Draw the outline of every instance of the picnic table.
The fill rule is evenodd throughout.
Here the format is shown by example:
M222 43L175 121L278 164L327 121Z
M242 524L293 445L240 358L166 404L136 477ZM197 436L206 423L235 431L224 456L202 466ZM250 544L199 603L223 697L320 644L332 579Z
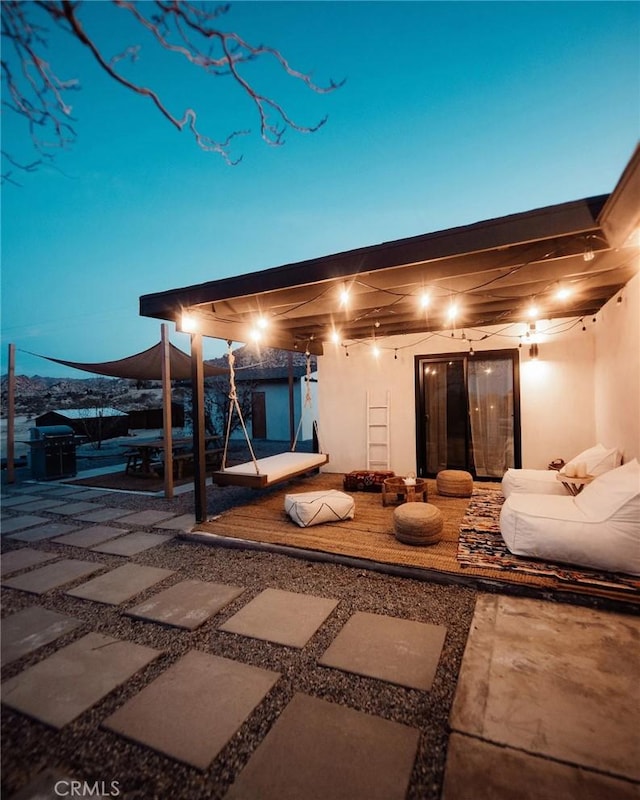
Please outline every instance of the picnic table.
M166 446L165 439L159 439L143 441L128 445L124 453L127 459L125 470L125 474L154 478L159 477L159 471L164 469ZM193 445L193 439L190 437L173 439L171 444L174 476L179 479L183 477L186 466L192 465L194 460ZM219 467L223 450L220 444L222 440L218 435L205 436L205 445L206 465L213 470Z

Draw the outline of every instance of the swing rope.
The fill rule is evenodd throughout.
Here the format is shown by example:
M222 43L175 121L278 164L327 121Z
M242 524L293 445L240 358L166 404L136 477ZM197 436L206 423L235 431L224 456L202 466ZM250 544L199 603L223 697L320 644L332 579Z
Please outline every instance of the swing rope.
M227 454L230 437L232 416L235 408L238 415L247 443L256 472L259 476L260 472L258 462L252 446L251 442L237 397L237 390L235 380L235 356L232 351L232 342L228 340L228 350L227 355L229 366L229 379L230 383L229 398L229 409L227 419L226 433L222 461L222 472L226 469Z
M292 442L291 452L295 451L305 414L307 410L312 408L313 403L311 393L311 357L308 351L305 353L306 359L306 373L305 377L306 387L305 398L302 413L300 417L293 443ZM316 434L320 451L323 452L320 443L317 421L313 420L313 428Z

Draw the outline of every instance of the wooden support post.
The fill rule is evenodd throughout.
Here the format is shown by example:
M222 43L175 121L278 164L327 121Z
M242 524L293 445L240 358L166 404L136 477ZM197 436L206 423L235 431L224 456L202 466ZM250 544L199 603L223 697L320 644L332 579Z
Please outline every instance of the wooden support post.
M161 323L162 372L163 436L165 445L164 452L164 490L166 498L173 498L174 494L173 469L172 420L171 391L170 352L167 323Z
M7 395L7 418L6 441L7 473L6 479L7 483L15 483L15 466L14 462L15 458L15 344L8 344L8 372Z
M205 522L207 518L205 439L204 400L204 373L202 339L201 334L193 333L191 337L191 362L192 396L193 439L194 473L195 517L198 523Z

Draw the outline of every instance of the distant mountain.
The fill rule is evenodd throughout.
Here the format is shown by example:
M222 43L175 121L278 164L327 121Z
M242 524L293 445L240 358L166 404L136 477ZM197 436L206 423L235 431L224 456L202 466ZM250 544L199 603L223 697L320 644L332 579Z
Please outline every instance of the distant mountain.
M15 379L16 389L15 393L16 413L20 415L36 416L50 410L69 408L90 408L112 406L124 411L158 408L162 402L161 383L157 381L138 381L98 376L83 378L56 378L37 375L33 376L17 375ZM254 347L244 346L235 350L236 367L245 370L252 366L252 379L259 380L261 369L288 368L290 354L286 351L264 348L257 351ZM2 401L2 417L7 415L7 375L0 382ZM293 366L299 368L306 364L305 353L292 353ZM215 366L227 367L227 357L223 357L206 361ZM184 384L174 391L174 398L189 384ZM317 369L316 357L312 356L311 370Z

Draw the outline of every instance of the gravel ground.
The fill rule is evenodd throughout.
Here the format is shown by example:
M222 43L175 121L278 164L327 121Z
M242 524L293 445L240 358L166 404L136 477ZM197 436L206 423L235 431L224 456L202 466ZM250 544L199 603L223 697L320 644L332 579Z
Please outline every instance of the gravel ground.
M388 576L362 569L307 561L278 554L210 546L173 538L163 545L130 558L132 562L176 570L175 574L130 602L115 608L67 596L63 590L53 590L40 597L2 588L2 617L35 604L82 619L84 626L1 670L4 681L88 632L95 631L162 650L162 656L59 732L3 707L2 717L2 796L9 797L43 768L54 768L81 780L119 780L123 798L178 799L222 798L270 727L297 691L418 728L422 732L407 797L413 800L435 800L440 797L448 738L447 722L477 594L476 590ZM100 722L192 648L280 672L280 680L205 772L198 771L100 728ZM318 666L317 661L352 614L359 610L447 626L447 635L432 689L426 693ZM340 604L305 647L300 650L220 632L218 626L267 587L338 599ZM244 586L246 592L194 632L128 618L121 612L160 590L189 577ZM101 494L99 503L136 510L151 508L180 514L193 512L192 492L170 499L110 492ZM232 487L208 489L209 510L211 515L255 497L254 491ZM120 557L93 553L43 540L33 547L114 567L126 562ZM3 552L25 545L3 539ZM6 508L7 518L19 513ZM71 521L55 514L56 521Z

